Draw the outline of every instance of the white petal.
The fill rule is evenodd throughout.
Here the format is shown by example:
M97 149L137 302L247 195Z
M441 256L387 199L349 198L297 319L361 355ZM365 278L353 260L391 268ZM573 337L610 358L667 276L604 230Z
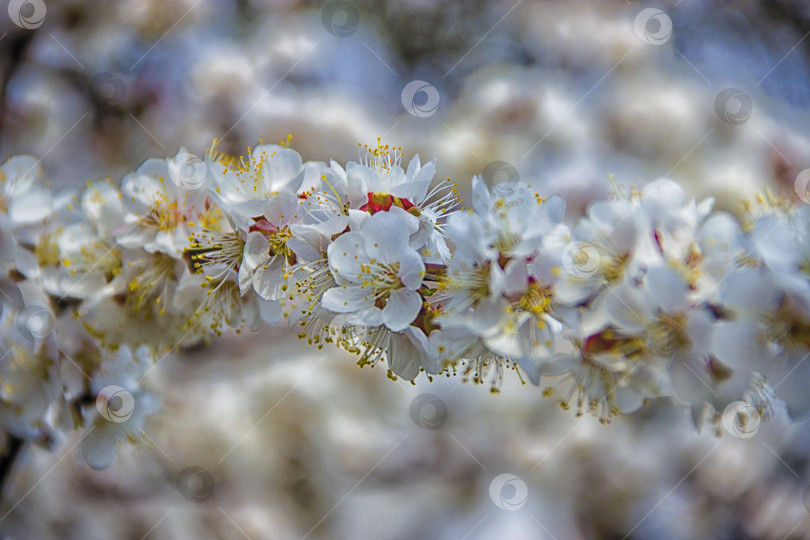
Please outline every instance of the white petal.
M241 311L241 315L245 325L252 331L257 331L261 326L262 318L259 306L260 299L257 299L256 295L250 294L242 299Z
M89 466L95 470L102 470L111 466L116 459L116 444L111 438L105 437L103 433L98 431L93 431L85 437L81 444L81 452L82 456Z
M668 313L676 313L684 311L690 306L690 302L687 297L689 290L689 286L680 274L669 266L659 266L650 268L645 277L645 284L650 293L649 296L661 309Z
M260 145L255 148L251 155L253 161L257 164L261 163L262 187L268 192L272 193L286 190L295 193L298 189L303 179L302 162L300 155L295 151L278 145Z
M52 213L52 194L48 189L37 187L33 187L20 195L15 195L11 200L9 206L9 215L12 220L17 223L30 223L42 220Z
M380 263L389 264L399 261L403 247L408 246L409 234L403 220L389 212L377 212L367 220L363 228L363 236L365 244L365 250L369 257L377 259Z
M541 210L538 217L542 219L544 225L549 229L560 223L564 217L566 209L566 201L561 196L555 195L548 198L541 206Z
M520 293L526 290L528 282L528 270L525 262L521 259L513 259L508 262L504 270L505 274L505 286L504 293L509 294Z
M770 275L757 268L747 268L740 271L732 271L727 274L720 285L723 302L732 309L746 311L771 311L775 310L780 300L781 292L770 279Z
M612 323L616 325L624 331L630 333L638 333L643 331L652 319L652 309L647 298L640 291L625 284L609 288L603 294L607 311L612 319Z
M244 247L244 262L250 269L254 269L259 266L264 264L270 257L270 244L263 234L257 231L253 231L248 234Z
M430 186L435 172L435 160L431 161L420 168L417 165L414 169L419 171L413 173L412 168L414 161L412 160L408 168L408 172L405 176L410 179L391 188L390 194L394 196L407 199L416 204L423 202ZM418 155L413 158L418 160Z
M414 332L407 331L400 333L395 333L391 335L390 347L388 359L390 369L398 376L407 380L413 380L419 373L420 369L426 361L426 338L423 342L417 333L421 334L421 330L414 329Z
M526 358L518 358L517 362L522 371L533 385L538 386L540 382L541 374L540 367L540 363Z
M266 263L261 265L256 268L253 274L253 286L255 291L263 298L267 300L280 300L288 294L282 287L287 283L287 266L284 256L276 255Z
M810 381L810 358L805 354L793 353L784 366L784 375L773 382L775 386L775 390L779 398L785 402L790 416L794 421L800 421L806 418L810 412L810 392L808 392L808 381Z
M414 291L407 289L397 289L390 294L386 305L383 309L383 319L386 326L392 331L397 332L405 329L415 320L421 309L422 305L422 297Z
M257 302L261 319L269 324L276 324L282 320L283 310L279 301L273 300L267 300L259 298L258 297Z
M679 400L685 404L701 404L705 401L711 401L711 395L713 383L707 364L694 354L677 354L671 361L668 369L674 390Z
M767 362L763 348L759 342L759 326L753 321L722 321L715 324L711 342L711 348L714 355L724 364L734 369L740 369L750 371Z
M400 267L398 276L403 284L409 289L414 290L418 289L421 284L425 274L425 266L423 261L416 251L409 248L404 250L400 258Z
M415 233L419 227L419 218L399 207L392 205L390 209L386 212L401 219L407 230L409 236Z
M365 223L370 217L370 214L367 212L355 209L349 209L349 227L351 231L362 231Z
M327 250L329 267L337 280L356 282L361 272L360 265L367 262L367 257L364 248L364 239L362 233L350 232L342 235L329 245Z
M504 323L507 304L506 300L500 297L491 299L489 298L484 298L477 303L475 309L469 316L467 323L468 328L475 334L480 336L492 334L494 332L499 332Z
M487 215L492 205L492 199L487 186L480 175L475 175L472 180L472 190L473 208L478 215Z
M40 160L30 155L19 155L9 158L0 168L0 177L5 179L4 191L5 195L12 197L20 195L31 188L38 177L41 173Z
M286 243L287 247L295 252L296 259L305 262L313 262L322 259L322 254L307 243L296 238L289 238Z
M283 227L297 218L299 207L299 199L295 193L285 192L281 192L271 198L267 204L264 214L265 218L271 223L279 227Z
M114 229L123 223L125 211L121 201L121 193L107 181L100 181L92 184L86 188L82 195L81 204L84 212L102 235L110 234Z
M246 292L252 288L253 279L253 275L252 271L246 264L242 264L239 269L238 274L238 279L240 294L244 295Z
M373 304L373 298L369 295L370 291L364 287L356 286L336 286L325 291L321 299L321 304L326 309L338 313L347 313L357 311Z
M168 177L167 161L159 159L148 159L134 172L124 177L121 184L121 190L123 194L125 204L135 203L143 208L148 208L166 194L165 182L171 183Z
M381 191L383 187L378 174L370 168L350 161L346 166L346 172L350 201L353 207L359 207L367 202L367 193L372 192Z

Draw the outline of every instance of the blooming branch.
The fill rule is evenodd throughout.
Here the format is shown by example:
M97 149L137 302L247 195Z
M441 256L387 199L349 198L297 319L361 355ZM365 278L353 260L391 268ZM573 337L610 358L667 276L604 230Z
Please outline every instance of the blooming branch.
M41 179L35 158L14 156L0 170L0 230L3 360L0 393L0 427L15 437L48 444L66 427L88 429L82 450L89 465L101 469L113 462L118 441L136 438L144 418L158 409L158 400L142 385L157 356L178 347L205 343L224 332L261 329L261 323L285 323L313 346L333 343L357 355L359 366L385 363L390 379L457 375L498 390L505 370L512 370L566 407L595 414L604 422L639 408L653 398L666 397L691 408L696 423L717 425L731 406L737 423L768 417L780 399L795 419L807 415L810 342L810 212L768 194L747 207L748 222L741 224L730 214L712 211L713 200L696 203L673 180L661 179L630 191L615 185L611 199L594 201L580 218L567 217L565 201L517 180L490 186L480 175L472 179L472 204L464 208L455 183L435 180L435 162L422 164L417 155L403 168L401 150L380 144L361 148L358 162L305 162L288 146L260 144L239 158L210 150L203 160L183 150L170 159L150 159L116 185L106 180L89 183L81 193L53 193Z

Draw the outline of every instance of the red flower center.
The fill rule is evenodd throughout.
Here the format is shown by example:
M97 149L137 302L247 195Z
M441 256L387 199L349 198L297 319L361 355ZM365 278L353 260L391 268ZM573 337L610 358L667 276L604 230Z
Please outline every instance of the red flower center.
M399 198L383 192L369 192L367 196L368 198L367 203L360 207L360 210L366 211L373 214L379 211L388 211L393 205L401 208L418 217L421 213L417 207L412 202L405 198Z

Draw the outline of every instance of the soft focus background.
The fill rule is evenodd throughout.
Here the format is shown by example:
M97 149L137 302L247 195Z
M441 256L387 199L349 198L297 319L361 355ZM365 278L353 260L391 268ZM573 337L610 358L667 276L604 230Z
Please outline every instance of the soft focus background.
M272 143L293 135L292 145L306 160L357 159L357 144L382 140L438 162L439 177L449 176L467 190L471 176L486 170L518 174L545 194L559 193L569 201L568 217L578 216L592 198L607 194L609 172L621 183L637 186L665 175L679 181L695 198L716 197L718 208L739 212L738 203L766 187L795 197L796 176L810 164L810 5L804 0L629 1L437 0L318 2L255 0L119 0L115 2L10 0L0 20L0 159L26 152L41 158L52 186L58 191L106 176L118 179L148 157L174 155L181 146L201 156L216 137L222 150L237 153L261 139ZM256 334L223 338L207 349L185 351L161 363L148 382L160 395L164 407L112 469L94 473L78 458L78 437L67 437L54 452L29 448L3 492L0 531L4 538L151 539L198 538L454 538L810 538L810 428L789 422L782 410L748 439L696 431L687 412L662 399L605 427L590 417L577 418L508 372L500 394L454 379L391 383L382 369L359 369L344 352L310 349L283 328L267 328Z

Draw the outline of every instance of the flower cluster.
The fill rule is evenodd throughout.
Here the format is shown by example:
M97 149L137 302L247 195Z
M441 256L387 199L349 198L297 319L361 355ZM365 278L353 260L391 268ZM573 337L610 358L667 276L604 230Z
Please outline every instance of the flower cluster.
M88 183L81 193L54 192L41 180L37 159L15 156L0 168L0 230L3 358L1 362L0 428L16 437L51 443L64 428L86 428L83 452L89 465L100 468L112 462L118 441L138 438L145 417L159 408L143 382L159 358L176 348L203 343L222 333L285 321L302 338L319 348L331 342L357 355L360 366L386 363L390 379L459 375L498 390L505 370L513 370L565 407L595 414L603 421L636 410L650 399L669 396L692 409L696 424L717 423L727 406L743 401L764 418L781 399L795 418L807 414L810 403L805 387L810 377L810 212L768 194L747 207L750 222L742 224L730 214L712 211L713 201L695 202L674 181L663 179L629 190L614 183L612 198L591 202L584 217L568 218L564 199L544 196L526 182L489 183L479 176L472 179L472 200L464 207L455 183L435 180L435 162L422 163L417 155L403 168L401 150L378 143L360 148L361 159L346 164L306 162L287 144L261 144L240 158L216 152L216 143L202 160L182 149L173 158L148 160L118 184L106 179Z

